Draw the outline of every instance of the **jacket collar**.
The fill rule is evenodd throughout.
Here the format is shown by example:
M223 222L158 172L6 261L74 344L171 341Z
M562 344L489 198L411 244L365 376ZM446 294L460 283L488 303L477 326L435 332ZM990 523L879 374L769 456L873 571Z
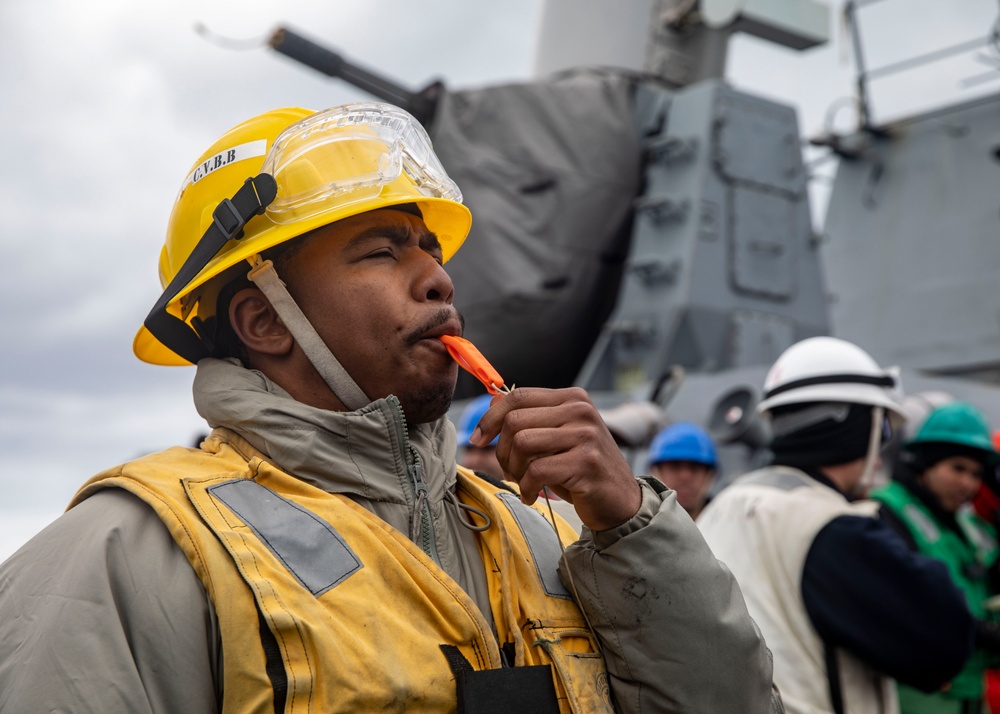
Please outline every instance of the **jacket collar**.
M280 469L323 490L377 502L412 504L412 488L407 466L407 444L415 450L421 461L430 500L437 503L455 483L456 436L453 425L444 417L428 424L408 426L398 401L393 395L373 402L354 412L334 412L301 404L259 371L246 369L235 360L202 359L199 363L193 386L195 406L212 427L224 427L238 434Z

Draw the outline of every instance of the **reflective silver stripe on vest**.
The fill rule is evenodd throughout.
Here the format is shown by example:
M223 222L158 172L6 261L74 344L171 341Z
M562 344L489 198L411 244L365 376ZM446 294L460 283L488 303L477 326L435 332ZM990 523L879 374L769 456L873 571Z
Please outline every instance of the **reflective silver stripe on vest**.
M557 569L562 550L557 535L552 526L540 513L522 503L517 495L507 492L500 492L496 494L502 499L517 522L531 553L540 580L547 595L560 598L571 599L570 595L559 579Z
M761 470L749 474L737 480L734 484L747 485L761 485L774 487L783 490L788 491L809 486L808 482L804 480L804 477L781 471L775 471Z
M208 488L211 495L223 503L240 518L296 578L315 596L321 595L361 568L363 564L339 534L327 523L306 509L256 482L244 479L237 479Z
M980 552L978 556L982 557L982 552L992 550L995 544L988 534L981 529L973 519L974 517L972 513L960 511L958 522L963 532L976 548Z
M940 539L941 535L940 531L931 518L924 513L919 507L912 503L908 503L903 508L903 514L906 520L922 533L923 537L930 543L935 543Z

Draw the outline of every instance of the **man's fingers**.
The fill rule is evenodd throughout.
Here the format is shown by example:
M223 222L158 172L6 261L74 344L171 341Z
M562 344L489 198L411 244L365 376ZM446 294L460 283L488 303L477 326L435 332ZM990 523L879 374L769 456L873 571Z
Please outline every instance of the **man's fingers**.
M496 399L480 421L474 444L484 445L499 434L496 455L507 477L519 483L523 501L530 504L536 501L540 490L547 486L569 497L584 523L595 530L602 530L624 522L635 514L641 502L641 493L628 465L586 392L577 388L558 390L536 389L519 389Z
M578 443L579 437L564 428L552 427L554 428L539 428L517 431L511 437L503 433L497 446L496 457L502 468L514 480L518 482L533 460L546 456L571 450Z
M494 398L492 405L481 419L471 441L475 446L484 446L500 433L509 415L514 412L526 411L556 407L566 404L580 403L587 405L596 412L584 390L577 388L554 390L539 388L519 388L506 395ZM530 425L526 422L522 422L522 428Z
M592 480L593 472L585 472L579 468L578 456L570 453L562 452L535 458L527 467L518 482L522 495L522 500L529 505L535 501L543 487L548 486L557 492L561 491L572 492ZM573 495L583 495L579 491Z
M551 445L530 436L530 432L538 430L560 429L569 434L591 427L594 435L605 427L589 404L573 403L564 403L549 407L531 407L518 409L508 412L504 421L498 446L498 458L505 458L511 449L515 448L530 454L538 454L566 449L567 439L562 438Z

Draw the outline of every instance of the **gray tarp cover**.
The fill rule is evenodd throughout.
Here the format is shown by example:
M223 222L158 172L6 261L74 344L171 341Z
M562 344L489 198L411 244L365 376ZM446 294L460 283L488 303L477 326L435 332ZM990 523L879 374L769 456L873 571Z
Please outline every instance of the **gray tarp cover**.
M498 369L509 385L561 387L572 383L613 304L629 239L633 199L638 194L641 169L640 147L632 116L632 84L627 78L611 75L581 74L547 82L444 93L430 130L435 149L452 178L458 183L473 214L473 229L467 241L447 267L456 285L456 304L467 319L466 334ZM463 373L456 396L461 399L482 392L482 388Z

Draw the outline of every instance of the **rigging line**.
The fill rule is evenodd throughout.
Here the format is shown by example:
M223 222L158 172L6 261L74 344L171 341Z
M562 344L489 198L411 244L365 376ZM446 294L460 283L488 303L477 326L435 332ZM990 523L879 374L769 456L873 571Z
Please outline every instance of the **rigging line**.
M598 652L603 656L603 647L599 637L591 622L589 617L585 609L581 604L575 581L571 569L567 563L565 568L574 600L582 615L592 638L594 644ZM549 517L552 527L561 551L561 558L565 561L566 547L559 533L553 508L546 488L543 485L542 496L545 500L548 509Z
M261 47L267 46L270 34L249 38L242 39L227 37L212 30L206 25L200 22L196 22L194 26L195 32L207 41L215 45L224 49L243 51L257 49Z

